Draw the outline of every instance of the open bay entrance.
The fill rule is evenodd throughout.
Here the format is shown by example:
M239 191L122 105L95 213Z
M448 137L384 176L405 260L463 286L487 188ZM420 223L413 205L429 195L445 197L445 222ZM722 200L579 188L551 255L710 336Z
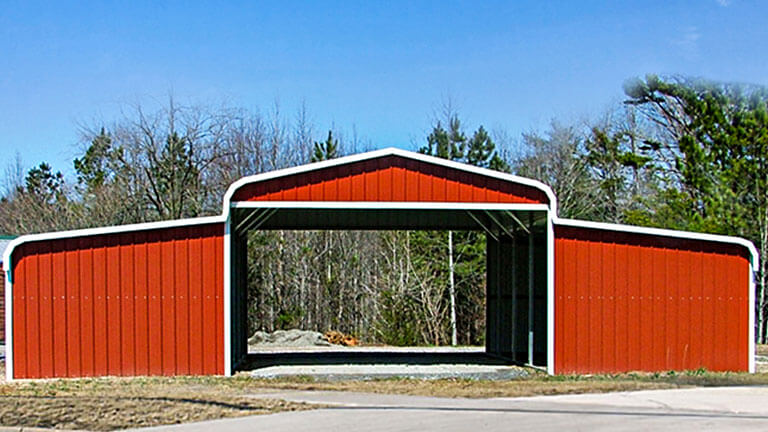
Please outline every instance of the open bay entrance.
M236 370L270 365L363 363L368 364L402 363L411 364L454 363L547 365L547 253L548 237L547 210L540 205L463 205L471 208L450 208L457 206L435 204L393 205L387 208L338 207L316 202L310 207L272 203L248 202L233 206L230 223L231 289L231 353ZM252 230L442 230L483 232L486 238L485 351L472 350L422 353L392 350L329 352L248 353L248 272L247 235Z

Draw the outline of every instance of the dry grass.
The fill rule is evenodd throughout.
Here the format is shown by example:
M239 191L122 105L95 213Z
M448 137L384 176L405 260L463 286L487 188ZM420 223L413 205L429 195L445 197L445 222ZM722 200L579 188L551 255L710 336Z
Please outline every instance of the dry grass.
M427 380L407 379L393 379L362 381L315 381L308 377L289 379L250 379L244 376L234 378L234 380L248 380L244 387L293 390L355 391L360 392L402 394L447 397L481 398L502 397L519 397L543 395L596 393L610 392L699 387L768 385L768 373L747 374L749 373L711 372L703 370L694 371L653 373L634 373L603 375L573 375L553 376L537 373L527 377L506 381L496 381L453 379Z
M34 427L65 429L110 430L200 421L219 418L272 413L281 411L305 408L302 404L291 403L278 400L262 400L243 398L202 398L194 396L189 398L175 397L128 397L76 395L72 396L0 396L0 424L7 426Z
M56 380L33 382L25 382L0 385L0 426L38 427L64 429L111 430L190 422L221 418L273 413L284 411L311 409L317 406L271 399L260 399L249 397L241 392L229 392L229 386L219 385L216 381L200 382L193 378L106 378L102 379Z
M646 382L628 379L605 380L599 381L585 379L581 380L553 381L537 379L525 379L506 381L495 381L452 379L426 380L408 379L387 379L385 380L326 382L308 382L279 380L263 381L258 382L259 387L272 389L295 390L351 391L358 392L446 397L469 398L519 397L542 395L592 393L675 388L681 387L673 383L657 382Z

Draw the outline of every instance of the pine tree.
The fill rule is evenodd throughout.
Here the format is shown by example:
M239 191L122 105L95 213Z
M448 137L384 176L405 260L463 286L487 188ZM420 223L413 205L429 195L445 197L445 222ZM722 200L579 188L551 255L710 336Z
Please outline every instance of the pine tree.
M338 151L339 144L338 139L334 139L331 130L329 130L327 139L323 142L315 142L311 162L317 162L336 158L339 156Z
M82 157L74 159L74 167L77 174L77 179L79 184L89 190L93 190L104 185L107 181L111 173L110 166L115 153L112 147L112 138L103 127L98 134L92 139L90 145Z

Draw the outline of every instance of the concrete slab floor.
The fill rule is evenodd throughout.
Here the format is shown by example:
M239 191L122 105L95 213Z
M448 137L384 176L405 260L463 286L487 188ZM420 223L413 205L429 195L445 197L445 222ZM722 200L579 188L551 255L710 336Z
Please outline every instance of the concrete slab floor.
M324 404L332 407L312 411L292 412L155 428L154 431L192 431L279 430L329 432L346 430L387 431L411 431L438 430L442 432L461 431L497 431L520 430L555 431L618 431L673 430L677 432L764 430L768 429L768 387L732 387L628 392L608 394L549 396L522 398L467 399L341 392L269 391L254 396L279 398L289 400Z

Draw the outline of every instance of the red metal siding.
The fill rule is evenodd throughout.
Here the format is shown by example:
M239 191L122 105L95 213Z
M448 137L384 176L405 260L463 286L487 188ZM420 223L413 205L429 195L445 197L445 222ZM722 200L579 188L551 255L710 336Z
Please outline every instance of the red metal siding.
M243 185L233 194L232 201L358 201L381 202L473 202L496 203L549 203L546 194L537 188L468 172L395 156L387 156L379 158Z
M605 372L686 370L702 368L718 371L747 371L749 366L749 255L745 248L735 245L573 227L555 226L555 373L600 373Z
M144 375L223 374L223 224L203 225L25 243L13 251L13 353L15 378L38 378L113 375Z

